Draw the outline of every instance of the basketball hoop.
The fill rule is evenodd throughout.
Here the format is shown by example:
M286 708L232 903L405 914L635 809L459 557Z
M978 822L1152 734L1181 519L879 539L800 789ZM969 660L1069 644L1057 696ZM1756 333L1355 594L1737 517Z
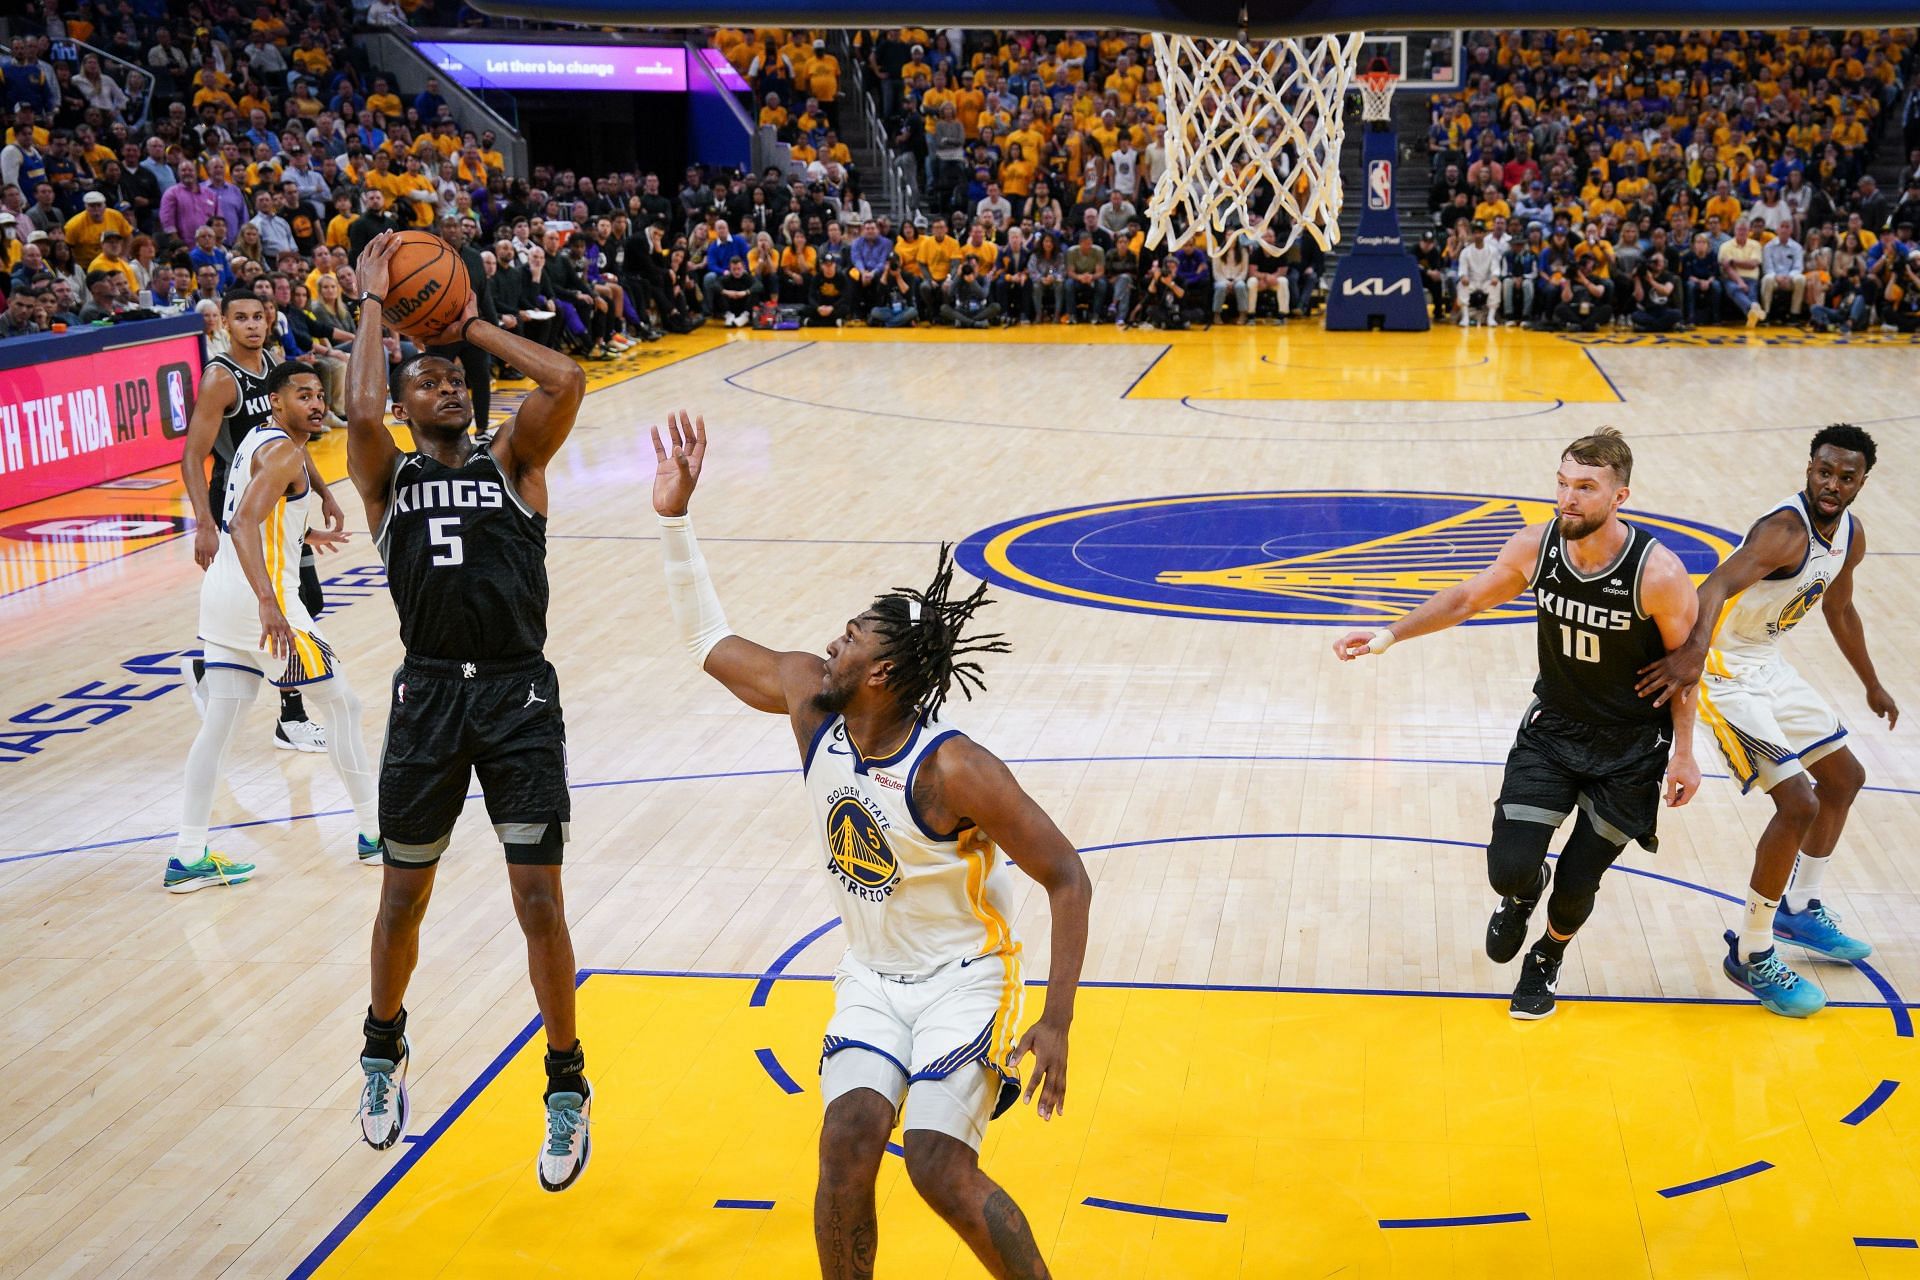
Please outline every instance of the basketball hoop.
M1362 103L1362 119L1369 124L1391 122L1391 100L1400 77L1384 67L1384 61L1376 59L1376 66L1356 76Z
M1218 255L1241 233L1284 250L1307 231L1324 250L1338 243L1342 188L1338 162L1345 131L1344 108L1364 33L1244 41L1155 33L1152 44L1166 102L1166 166L1149 200L1147 245L1178 249L1199 238ZM1286 220L1283 240L1270 235L1279 220Z

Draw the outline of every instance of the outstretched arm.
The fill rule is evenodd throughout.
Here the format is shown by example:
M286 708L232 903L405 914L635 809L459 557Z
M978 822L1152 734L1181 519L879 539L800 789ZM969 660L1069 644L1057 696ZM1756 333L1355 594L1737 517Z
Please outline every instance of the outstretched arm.
M1051 949L1046 1006L1041 1018L1026 1031L1013 1054L1014 1067L1031 1051L1036 1061L1024 1095L1029 1100L1039 1094L1038 1115L1044 1120L1063 1110L1066 1081L1068 1038L1086 947L1092 886L1078 851L997 757L969 739L958 736L941 745L932 757L928 799L936 816L952 818L951 827L970 822L999 847L1048 893L1051 922Z
M277 657L286 657L292 647L292 634L266 563L262 528L276 504L306 469L305 450L289 441L274 441L261 448L255 456L254 472L228 527L236 554L248 582L257 597L262 628L261 646Z
M183 482L195 520L194 552L196 563L204 570L211 564L218 550L218 523L211 506L207 463L225 415L238 397L238 386L231 373L220 365L209 365L191 416L181 465Z
M1383 629L1349 632L1334 643L1334 650L1343 662L1384 650L1398 641L1450 628L1492 607L1511 601L1527 589L1539 555L1546 524L1525 527L1510 537L1492 564L1469 580L1444 589Z
M1856 518L1845 564L1822 597L1823 612L1836 643L1865 687L1869 707L1875 715L1886 718L1890 730L1897 725L1898 707L1880 683L1866 645L1863 625L1852 600L1854 570L1866 551L1864 528Z
M826 664L818 655L799 652L776 652L731 633L691 526L689 503L703 465L707 438L703 418L670 414L666 441L657 426L650 430L657 463L652 498L661 527L669 599L682 640L694 660L745 704L761 712L794 714L804 711L812 694L820 690Z
M1699 597L1688 574L1676 555L1663 546L1655 546L1644 568L1640 586L1640 602L1661 632L1663 643L1670 652L1686 643L1694 628L1699 608ZM1694 730L1698 707L1695 688L1688 686L1670 700L1673 740L1667 776L1666 801L1671 808L1687 804L1699 790L1701 775L1693 754Z
M363 290L370 295L361 305L357 331L349 357L347 388L348 458L349 475L364 504L370 529L378 531L384 518L390 481L401 455L385 423L390 396L390 374L384 343L382 306L388 282L389 259L398 239L395 233L385 231L371 240L360 255L356 274Z
M1668 656L1641 669L1636 691L1641 697L1653 697L1656 707L1700 683L1707 655L1727 602L1774 571L1799 565L1807 550L1805 527L1795 514L1783 510L1761 520L1738 549L1715 569L1698 588L1697 613L1687 638L1676 646L1670 639Z

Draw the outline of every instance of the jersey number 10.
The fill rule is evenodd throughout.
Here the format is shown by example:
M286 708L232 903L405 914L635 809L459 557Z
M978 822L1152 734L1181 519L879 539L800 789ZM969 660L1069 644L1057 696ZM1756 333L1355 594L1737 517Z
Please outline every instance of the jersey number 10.
M1583 662L1596 663L1601 661L1599 634L1560 623L1563 655Z
M437 566L454 566L464 562L464 548L460 533L460 517L436 517L428 522L429 539L435 550L430 562Z

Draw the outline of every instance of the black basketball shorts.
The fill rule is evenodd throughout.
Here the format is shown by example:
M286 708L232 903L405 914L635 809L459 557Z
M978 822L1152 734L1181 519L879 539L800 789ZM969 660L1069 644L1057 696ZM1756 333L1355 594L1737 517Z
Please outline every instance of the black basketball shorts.
M1577 720L1534 703L1528 709L1509 754L1497 810L1511 819L1557 825L1577 808L1585 810L1601 834L1621 844L1634 841L1655 852L1662 783L1673 740L1669 725L1606 725Z
M493 662L448 661L408 657L394 675L389 722L379 781L380 822L390 866L431 866L446 848L473 776L477 774L490 818L513 863L559 864L570 816L563 718L554 668L540 656Z

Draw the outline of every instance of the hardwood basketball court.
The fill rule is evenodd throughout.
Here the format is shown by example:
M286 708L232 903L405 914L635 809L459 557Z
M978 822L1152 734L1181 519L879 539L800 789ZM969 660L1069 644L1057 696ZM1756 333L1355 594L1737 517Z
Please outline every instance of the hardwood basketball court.
M1637 455L1631 507L1700 574L1763 509L1798 488L1812 431L1843 418L1875 433L1881 461L1854 511L1872 533L1857 598L1886 687L1917 715L1913 348L1905 339L1580 341L1512 330L1335 336L1304 325L1174 335L1049 328L1003 334L694 334L599 369L575 434L551 469L552 646L567 710L575 810L566 881L595 1096L596 1159L575 1190L549 1197L534 1184L540 1041L498 844L472 803L442 864L410 998L416 1141L376 1154L353 1125L376 873L355 865L345 799L324 759L272 750L264 698L234 745L214 845L261 865L253 883L176 898L159 889L195 715L175 673L194 636L198 587L178 484L90 491L0 517L0 645L7 725L0 735L0 1001L10 1025L0 1097L0 1274L27 1276L805 1276L813 1271L809 1222L819 1037L841 940L785 723L744 709L689 662L667 616L651 507L649 426L674 408L705 412L713 443L694 509L732 627L779 647L818 648L877 591L925 580L942 540L1001 583L990 619L1014 641L962 722L1007 760L1085 853L1097 894L1065 1116L1044 1126L1024 1107L992 1125L983 1162L1023 1203L1058 1274L1124 1277L1326 1275L1920 1275L1920 1071L1911 1004L1920 988L1919 741L1874 719L1822 624L1803 626L1788 656L1841 713L1868 774L1824 895L1877 951L1858 967L1793 957L1836 1006L1802 1024L1766 1014L1719 974L1720 931L1733 921L1768 804L1718 775L1691 807L1663 815L1659 855L1629 849L1568 957L1559 1016L1531 1025L1505 1016L1515 970L1486 960L1484 840L1506 750L1535 672L1528 610L1342 667L1330 639L1486 562L1504 531L1542 515L1561 446L1603 423L1623 428ZM399 645L378 559L365 535L329 561L327 634L377 725ZM882 1275L979 1274L889 1159L881 1177ZM1029 891L1018 924L1044 977L1045 899ZM330 475L344 471L338 436L316 446Z

